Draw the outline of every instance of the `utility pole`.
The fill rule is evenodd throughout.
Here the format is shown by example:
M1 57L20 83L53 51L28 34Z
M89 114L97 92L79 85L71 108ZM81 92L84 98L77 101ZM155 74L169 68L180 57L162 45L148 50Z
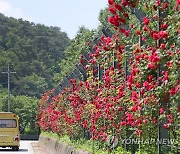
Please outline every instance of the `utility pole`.
M8 71L6 72L2 72L0 73L8 74L8 112L10 112L10 74L13 73L17 73L15 72L11 72L8 64Z

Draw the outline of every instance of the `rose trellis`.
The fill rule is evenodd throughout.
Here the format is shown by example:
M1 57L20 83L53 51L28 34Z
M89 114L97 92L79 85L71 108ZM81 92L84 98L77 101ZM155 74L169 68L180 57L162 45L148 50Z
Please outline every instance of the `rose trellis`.
M86 138L90 137L94 142L98 142L99 147L104 147L103 143L107 141L108 136L116 136L119 140L119 146L132 152L143 150L150 153L161 153L165 150L167 151L178 152L180 144L179 132L180 116L180 62L180 35L180 20L179 14L180 0L175 0L164 1L158 0L143 1L131 0L108 0L108 9L111 14L108 19L108 23L112 24L111 31L104 31L104 34L95 43L95 45L88 43L91 50L88 54L81 56L80 63L77 64L74 72L65 80L61 83L62 87L59 86L54 90L45 93L41 101L38 118L38 123L43 131L52 131L62 135L67 134L73 138ZM139 141L154 139L174 139L173 143L163 145L159 143L155 142L151 144L143 144L140 142L134 145L129 145L123 142L126 139L136 139Z

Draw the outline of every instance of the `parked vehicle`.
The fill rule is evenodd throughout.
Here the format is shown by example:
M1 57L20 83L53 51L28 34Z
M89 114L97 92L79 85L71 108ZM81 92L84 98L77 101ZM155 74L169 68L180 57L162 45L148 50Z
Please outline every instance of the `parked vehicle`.
M18 115L15 114L10 112L0 112L0 147L7 148L5 147L9 147L13 149L11 150L17 151L19 150L20 142L19 125L19 119Z

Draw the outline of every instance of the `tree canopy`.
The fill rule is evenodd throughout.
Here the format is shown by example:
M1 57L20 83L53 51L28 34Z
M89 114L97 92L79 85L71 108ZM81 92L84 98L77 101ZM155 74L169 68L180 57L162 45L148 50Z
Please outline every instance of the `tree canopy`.
M24 95L40 97L43 92L47 89L54 87L54 83L53 78L56 73L60 71L58 64L64 56L64 51L70 44L70 40L65 32L62 32L59 27L48 27L44 25L22 20L23 19L15 19L11 17L10 18L6 17L2 14L0 14L0 23L1 21L0 30L0 72L7 71L8 64L11 71L16 71L16 74L12 75L10 79L11 81L11 91L16 95ZM7 75L1 73L0 78L0 83L4 88L7 87Z

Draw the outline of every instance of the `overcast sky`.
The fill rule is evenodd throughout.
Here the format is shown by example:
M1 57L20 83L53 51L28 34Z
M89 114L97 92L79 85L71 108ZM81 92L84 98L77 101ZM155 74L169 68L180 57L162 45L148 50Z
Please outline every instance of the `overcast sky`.
M98 18L100 10L106 7L107 5L107 1L109 0L0 0L0 12L7 16L11 16L17 18L21 18L37 23L43 24L49 26L55 26L60 27L62 31L66 32L70 38L73 38L78 30L80 26L84 25L86 27L90 29L96 28L97 27L99 23Z

